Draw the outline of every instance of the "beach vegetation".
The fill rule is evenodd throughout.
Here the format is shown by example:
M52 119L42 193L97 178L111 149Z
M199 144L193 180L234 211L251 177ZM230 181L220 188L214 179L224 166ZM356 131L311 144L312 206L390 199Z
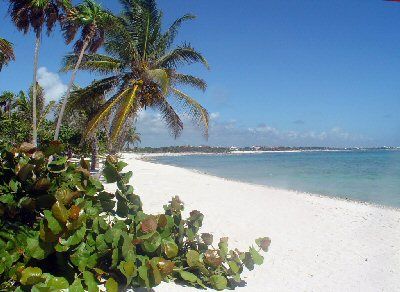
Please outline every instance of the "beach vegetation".
M245 252L229 249L227 237L214 243L213 235L201 232L204 215L198 210L191 211L186 219L183 215L184 205L177 196L164 206L164 211L158 214L145 214L140 198L129 183L133 172L122 172L126 164L114 156L107 156L103 172L105 183L116 183L118 189L112 193L107 190L107 185L90 175L89 166L85 160L75 164L70 162L62 153L65 147L57 141L52 141L47 147L39 150L33 144L25 143L16 148L7 146L0 149L0 289L20 291L51 291L65 289L72 291L98 291L101 284L108 291L117 291L132 287L154 287L167 280L200 288L209 287L218 290L244 285L241 274L245 268L252 270L255 266L263 263L264 259L261 253L268 250L270 243L269 238L260 238Z

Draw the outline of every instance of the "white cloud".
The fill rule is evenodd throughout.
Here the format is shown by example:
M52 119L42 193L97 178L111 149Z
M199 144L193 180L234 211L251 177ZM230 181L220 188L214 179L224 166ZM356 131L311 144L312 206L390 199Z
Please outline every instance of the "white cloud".
M142 146L149 146L190 145L202 145L225 146L235 145L238 146L261 145L272 146L319 146L342 147L369 146L373 141L361 135L350 133L338 127L334 127L323 131L293 131L295 130L285 131L281 130L263 123L261 123L255 127L244 127L234 120L226 121L222 120L219 113L210 113L211 122L210 137L208 141L203 138L200 131L191 122L187 116L183 116L184 130L181 136L175 141L171 136L160 114L150 111L142 111L139 115L137 126L137 130L142 136Z
M38 82L40 85L44 90L46 99L50 100L54 100L56 101L60 100L63 95L66 91L68 86L64 84L57 73L50 72L46 67L40 67L38 70Z
M220 113L218 112L214 112L210 114L210 118L211 120L215 120L219 118L220 117Z

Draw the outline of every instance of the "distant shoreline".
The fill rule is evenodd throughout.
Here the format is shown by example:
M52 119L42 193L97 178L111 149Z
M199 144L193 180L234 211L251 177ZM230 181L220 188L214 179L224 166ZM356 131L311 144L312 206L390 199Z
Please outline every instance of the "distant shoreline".
M357 149L304 149L282 150L236 150L224 152L210 152L192 151L184 152L186 151L176 152L161 152L163 151L155 152L125 151L121 153L123 153L149 157L172 156L200 155L227 155L254 154L277 153L292 153L315 152L344 152L367 151L400 151L400 149L396 148L363 148Z

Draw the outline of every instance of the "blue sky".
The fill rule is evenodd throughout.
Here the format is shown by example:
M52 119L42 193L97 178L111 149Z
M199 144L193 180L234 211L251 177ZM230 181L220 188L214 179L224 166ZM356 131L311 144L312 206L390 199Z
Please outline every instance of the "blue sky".
M196 14L198 18L183 27L177 42L188 41L206 56L211 66L210 72L200 66L182 68L186 72L196 74L207 80L209 87L205 94L188 90L191 94L199 99L213 116L209 142L203 139L200 132L185 120L185 131L181 138L175 141L169 135L156 112L141 113L138 128L142 135L143 145L201 144L222 145L357 146L400 145L400 3L369 0L296 1L260 1L162 0L158 3L164 11L166 25L185 13L190 12ZM17 59L0 73L0 90L16 90L27 88L32 78L33 36L23 37L12 25L6 14L7 6L1 1L0 8L2 18L0 35L15 43ZM65 46L57 31L50 38L44 37L40 60L41 80L51 97L56 98L65 88L69 75L58 74L61 57L71 49ZM80 74L77 81L83 86L96 77L88 74ZM115 11L119 8L118 1L102 1L103 5Z

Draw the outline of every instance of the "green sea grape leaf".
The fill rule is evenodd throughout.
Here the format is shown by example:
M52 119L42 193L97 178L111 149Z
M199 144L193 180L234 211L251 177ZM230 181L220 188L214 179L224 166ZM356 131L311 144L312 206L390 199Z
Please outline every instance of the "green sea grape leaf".
M151 267L152 283L156 286L160 284L162 280L162 276L160 271L158 267L158 264L160 260L160 258L152 258L149 262Z
M151 253L156 251L159 246L160 248L161 242L161 237L159 233L158 232L154 232L152 236L149 238L144 240L142 244L144 250Z
M250 247L250 253L253 260L256 265L260 265L263 264L264 259L262 255L260 255L258 251L253 247Z
M139 276L144 282L146 287L150 288L150 283L148 273L148 269L146 265L144 264L138 268L138 272Z
M14 180L12 180L9 182L9 186L12 192L17 192L19 187L21 186L21 183L16 180L12 179ZM8 202L4 202L2 203L6 203Z
M107 292L118 292L118 284L113 278L109 278L106 283L105 285Z
M177 245L174 240L170 239L168 240L163 240L162 246L163 248L164 254L170 259L174 258L178 255L179 249Z
M41 269L37 267L27 267L22 271L20 280L21 284L26 285L33 285L37 283L45 281L43 274Z
M85 291L82 285L82 280L78 278L76 278L69 288L69 292L83 292Z
M116 203L113 199L114 197L114 195L106 192L102 192L98 194L98 198L102 207L104 212L112 212L114 208Z
M55 202L57 203L54 203L51 209L54 217L59 221L62 223L66 223L68 219L69 215L68 211L65 207L62 202L58 201Z
M83 274L84 281L87 287L89 292L98 292L99 290L98 284L93 274L94 273L92 273L88 271L84 271Z
M119 248L117 247L113 249L111 259L112 259L111 266L113 268L115 268L117 265L120 259L120 257Z
M229 261L228 264L233 273L235 274L239 273L240 269L236 262L232 261Z
M219 243L218 246L220 248L220 252L219 252L221 257L224 259L225 259L228 253L228 238L226 237L222 238L221 238Z
M182 279L191 283L195 283L197 282L198 278L195 274L185 271L180 271L180 275L182 278Z
M201 280L194 274L193 273L181 270L179 273L182 279L190 283L194 286L197 284L198 285L205 289L207 288Z
M244 265L245 265L248 270L250 270L250 271L254 269L254 264L255 264L253 259L250 253L251 252L246 252L243 254L243 258L242 261Z
M96 238L95 243L96 241L96 246L97 250L101 252L102 251L106 250L108 247L107 243L105 241L104 234L99 234Z
M40 241L38 236L30 238L27 238L27 244L26 249L29 255L34 258L40 260L44 259L51 252L52 248L51 244L43 243L45 242Z
M83 239L86 233L86 224L83 224L82 227L81 227L72 234L67 240L63 239L60 240L60 244L66 246L71 246L79 244Z
M224 276L218 275L214 275L210 277L210 283L213 288L220 291L221 290L223 290L227 288L227 284L228 284L227 280Z
M186 254L186 258L187 262L190 267L198 267L202 265L202 263L200 261L200 255L197 251L193 250L188 250L188 252Z
M124 259L127 259L130 254L135 250L135 247L132 242L132 237L125 233L124 235L123 233L123 242L121 250L122 250L122 255Z
M117 182L119 175L115 166L110 163L107 161L103 170L104 179L105 178L107 183L113 183Z
M34 286L31 291L35 292L48 291L62 291L63 289L67 289L69 288L69 284L67 280L65 278L61 277L56 277L50 274L47 273L42 275L47 280L43 283L39 283Z
M60 233L62 231L62 227L58 220L56 220L53 216L52 212L48 210L45 210L44 213L46 219L48 224L48 226L52 232L56 235Z
M117 207L116 212L118 216L124 218L125 216L126 218L129 213L129 208L127 200L119 194L117 192L116 196L117 200Z
M126 277L128 285L132 282L133 277L136 277L137 275L137 270L134 262L132 261L127 261L129 262L123 261L122 261L118 267L122 274Z
M118 161L116 164L116 168L118 172L121 172L123 169L124 168L127 166L128 166L128 164L122 161Z
M4 194L6 195L1 195L0 198L0 202L7 205L12 205L16 203L14 199L14 196L11 194Z

